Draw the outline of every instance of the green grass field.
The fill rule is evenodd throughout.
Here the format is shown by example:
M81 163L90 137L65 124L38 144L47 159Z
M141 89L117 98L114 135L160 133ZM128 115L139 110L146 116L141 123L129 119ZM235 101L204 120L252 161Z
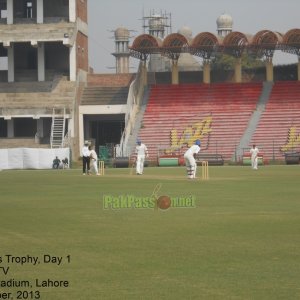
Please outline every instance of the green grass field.
M130 175L129 169L107 169L104 177L82 176L81 170L44 170L0 171L0 281L0 299L5 299L5 292L12 299L72 300L113 299L152 299L194 299L300 299L300 166L265 166L254 172L250 167L224 166L210 168L210 181L190 180L185 179L185 168L146 168L143 176ZM168 195L172 197L182 197L195 196L195 208L171 208L164 211L147 208L125 209L103 209L103 195L121 196L132 195L139 197L150 197L156 189L156 195ZM39 286L49 279L53 281L68 281L68 286L55 287ZM24 287L4 287L9 280L16 283L23 280ZM35 266L30 259L37 256L38 262ZM19 257L24 257L24 264L17 263ZM53 263L43 260L50 255ZM58 266L59 256L62 260Z

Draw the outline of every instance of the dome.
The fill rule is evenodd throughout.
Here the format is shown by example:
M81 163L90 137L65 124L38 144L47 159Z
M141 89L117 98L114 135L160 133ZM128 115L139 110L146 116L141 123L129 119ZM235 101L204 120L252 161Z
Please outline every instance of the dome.
M178 60L178 69L180 72L183 71L200 71L201 69L200 63L198 62L194 56L189 53L181 53Z
M192 39L192 31L188 26L184 26L178 30L178 33L186 37L187 38Z
M115 39L118 40L128 40L129 38L129 30L123 27L120 27L115 30Z
M233 20L231 16L227 14L222 14L217 18L217 22L216 20L218 30L232 30L233 22Z

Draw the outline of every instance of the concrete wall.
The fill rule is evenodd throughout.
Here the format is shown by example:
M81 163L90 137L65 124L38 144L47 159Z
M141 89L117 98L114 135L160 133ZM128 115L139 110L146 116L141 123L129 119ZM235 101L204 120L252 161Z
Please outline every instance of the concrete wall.
M77 46L76 53L77 59L76 57L77 63L77 72L79 68L87 72L88 70L88 40L87 36L86 36L80 32L78 32L77 36L77 40L76 42Z
M89 74L88 77L88 86L101 86L106 87L104 86L113 87L122 87L129 86L132 81L134 80L135 76L135 74Z

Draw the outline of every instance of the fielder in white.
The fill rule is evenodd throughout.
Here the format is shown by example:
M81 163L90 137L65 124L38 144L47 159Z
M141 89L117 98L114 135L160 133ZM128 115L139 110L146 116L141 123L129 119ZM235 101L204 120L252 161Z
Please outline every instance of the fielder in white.
M94 146L92 147L90 146L89 148L90 152L90 156L92 164L92 166L97 176L98 174L99 176L98 167L98 157Z
M136 173L137 175L141 175L143 174L143 170L144 166L145 157L148 157L148 150L145 144L141 143L141 141L139 140L137 140L137 145L135 150L136 156L137 154L136 163Z
M196 178L196 174L197 166L196 159L195 161L194 155L200 152L201 148L200 149L201 144L200 140L196 140L194 145L193 145L185 152L184 157L187 170L187 174L189 179L191 179Z
M255 146L257 145L252 145L254 146L250 149L251 157L251 161L252 169L257 170L258 168L258 155L259 151L257 147Z

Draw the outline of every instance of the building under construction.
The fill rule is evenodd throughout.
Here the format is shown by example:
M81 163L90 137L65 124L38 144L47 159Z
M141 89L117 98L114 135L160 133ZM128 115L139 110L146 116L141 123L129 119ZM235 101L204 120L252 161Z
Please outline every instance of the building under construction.
M78 144L77 138L78 134L78 97L82 83L86 82L88 67L87 1L83 0L0 0L1 13L0 28L0 128L0 148L25 147L58 147L69 146L76 149Z

